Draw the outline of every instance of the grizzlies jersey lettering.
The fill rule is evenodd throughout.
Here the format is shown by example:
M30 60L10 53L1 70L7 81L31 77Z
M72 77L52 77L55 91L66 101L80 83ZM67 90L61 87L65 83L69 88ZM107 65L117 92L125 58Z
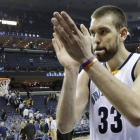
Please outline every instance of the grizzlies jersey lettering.
M116 110L105 97L102 93L91 80L90 85L90 140L140 140L140 127L134 127L118 112ZM138 54L130 54L129 56L123 64L118 70L114 76L122 82L126 84L129 88L132 88L134 80L135 80L134 74L134 70L138 61L140 57L140 55Z

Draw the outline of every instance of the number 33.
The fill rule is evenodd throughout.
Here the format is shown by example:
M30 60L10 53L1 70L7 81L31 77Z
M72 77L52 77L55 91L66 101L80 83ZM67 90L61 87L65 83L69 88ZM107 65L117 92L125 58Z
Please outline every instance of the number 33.
M103 118L102 116L101 121L102 125L99 125L99 132L102 134L106 133L109 128L108 129L108 124L107 120L108 116L108 109L105 107L100 107L98 113L98 114L100 117L102 113L103 114ZM117 126L114 125L116 124L110 124L110 128L112 132L117 133L121 132L122 130L122 124L121 115L118 111L115 117L114 115L114 122L118 123L117 124ZM116 109L112 106L110 112L110 114L114 114Z

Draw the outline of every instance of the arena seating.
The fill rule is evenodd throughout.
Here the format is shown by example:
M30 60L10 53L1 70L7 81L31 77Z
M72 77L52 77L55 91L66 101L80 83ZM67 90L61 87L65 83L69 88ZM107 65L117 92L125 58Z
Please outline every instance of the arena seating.
M52 71L58 71L58 72L63 70L63 68L59 62L55 57L55 54L54 56L44 55L43 56L43 60L40 60L40 55L36 54L26 54L26 55L23 53L9 53L11 54L6 53L5 56L5 61L0 62L1 67L4 67L4 70L7 71L49 71L47 72ZM32 58L32 63L31 61Z
M8 116L18 115L18 114L15 109L10 106L7 106L6 100L2 97L0 97L0 109L1 110L4 109L5 109ZM0 117L1 115L1 113L3 112L0 111Z
M6 20L17 21L18 23L16 27L13 27L5 25L1 25L0 30L0 32L3 32L4 30L5 34L3 35L13 35L14 37L14 33L18 33L18 35L23 36L25 35L25 33L33 35L38 34L41 38L45 38L52 39L53 27L51 22L52 14L46 13L36 12L23 10L13 9L15 10L8 9L1 7L0 16L0 18ZM128 21L128 29L129 29L132 36L131 35L131 40L126 40L126 43L140 42L139 37L140 24L139 21ZM88 29L89 25L90 21L89 21L74 19L75 22L79 29L79 26L82 22Z
M14 138L13 132L11 130L11 126L14 122L15 118L16 119L21 123L24 118L15 111L16 110L11 107L12 106L7 106L6 102L4 98L0 98L0 109L2 109L2 108L6 109L7 115L8 116L6 122L5 120L5 125L8 129L8 133L9 137L8 138L9 140L13 140ZM83 117L85 121L85 123L82 127L80 126L81 120L81 119L78 121L74 129L73 134L74 137L85 136L89 135L89 122L86 118L85 114L83 114ZM49 114L49 112L46 112L45 107L47 105L44 105L44 96L47 97L50 95L34 95L33 98L34 102L33 107L34 109L38 109L43 115L42 118L45 119L46 115L46 113ZM58 102L55 100L50 100L48 103L47 108L53 107L53 114L55 115L57 104ZM41 136L37 134L36 139L41 140ZM27 96L24 95L20 97L24 100ZM88 110L88 105L87 108ZM2 121L1 119L0 122Z
M46 106L45 104L44 106L44 96L47 97L50 95L34 95L32 98L34 102L34 106L33 104L34 109L35 109L39 110L42 114L46 114L45 106ZM47 105L47 107L49 109L52 105L53 109L53 112L56 112L56 107L58 102L56 101L54 101L50 100ZM21 96L21 97L23 100L27 98L27 96Z

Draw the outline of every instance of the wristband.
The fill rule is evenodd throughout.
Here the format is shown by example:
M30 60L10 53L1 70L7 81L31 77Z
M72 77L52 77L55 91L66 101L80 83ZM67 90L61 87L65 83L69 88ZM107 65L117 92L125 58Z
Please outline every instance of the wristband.
M92 57L82 64L82 68L86 67L93 59L93 55Z
M89 67L90 67L99 59L95 58L92 60L83 68L85 71L89 69Z

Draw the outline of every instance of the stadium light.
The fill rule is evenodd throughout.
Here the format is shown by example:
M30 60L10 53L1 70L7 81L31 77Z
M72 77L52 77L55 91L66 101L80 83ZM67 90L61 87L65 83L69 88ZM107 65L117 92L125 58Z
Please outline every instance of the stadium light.
M4 24L16 26L17 24L17 22L15 21L1 20L0 21L3 25Z

